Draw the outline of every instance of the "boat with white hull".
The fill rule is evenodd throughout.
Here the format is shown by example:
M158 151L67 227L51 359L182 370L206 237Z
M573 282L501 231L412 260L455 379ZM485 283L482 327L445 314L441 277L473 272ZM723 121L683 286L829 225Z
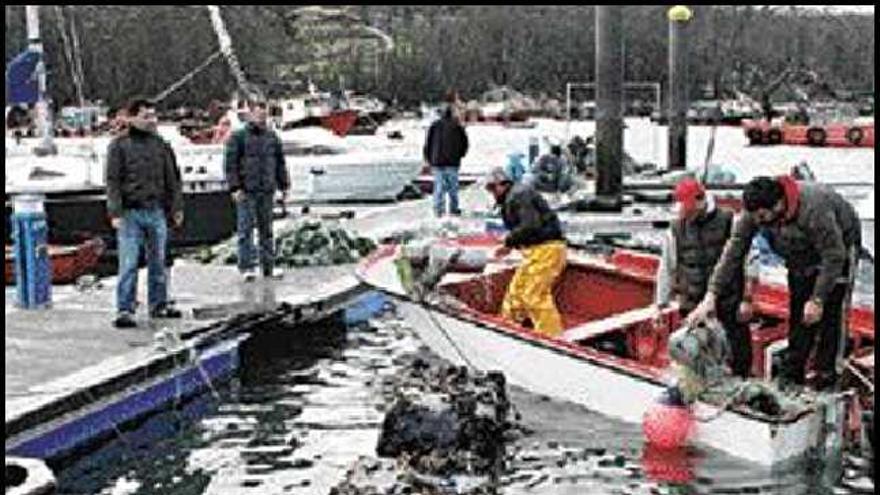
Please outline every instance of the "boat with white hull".
M444 358L458 365L470 365L482 370L502 370L510 382L536 393L578 403L599 413L633 423L639 423L668 384L665 340L678 323L677 311L666 310L662 329L652 323L653 274L641 263L613 262L571 252L568 265L555 294L567 330L558 338L548 338L500 318L496 313L514 268L509 264L490 264L483 274L448 274L439 287L443 302L416 302L406 295L395 264L401 249L398 244L385 244L356 269L360 280L400 300L399 309L428 347ZM716 406L700 402L694 407L697 417L716 416L713 420L697 424L695 442L762 465L771 466L803 456L824 442L825 414L831 408L842 415L846 400L829 400L827 408L809 400L799 405L797 412L774 418L745 408L719 410ZM629 356L615 355L589 343L617 332L628 341ZM779 306L772 301L756 300L756 308ZM779 327L767 332L779 335Z

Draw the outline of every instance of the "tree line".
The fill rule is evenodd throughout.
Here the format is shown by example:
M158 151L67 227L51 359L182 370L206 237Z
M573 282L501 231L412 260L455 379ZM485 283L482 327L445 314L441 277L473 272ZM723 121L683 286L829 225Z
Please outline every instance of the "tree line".
M249 79L270 88L285 80L310 80L322 88L335 89L341 85L405 105L438 100L447 89L454 88L466 99L476 98L494 84L505 84L536 97L564 98L565 82L595 80L595 9L591 6L341 6L344 16L314 17L297 7L244 5L220 7L238 57ZM755 97L785 70L795 67L810 70L829 88L873 91L874 65L874 14L835 14L789 6L695 6L690 26L690 97L729 97L739 90ZM61 104L74 104L77 100L72 67L81 58L84 97L116 106L133 95L155 96L203 61L219 47L205 6L42 6L40 14L51 98ZM666 82L668 25L665 6L625 6L624 80ZM164 106L192 105L204 106L214 99L226 100L236 88L235 78L221 58L163 101ZM6 6L6 63L26 47L24 6ZM348 37L354 22L389 34L394 46L388 47L360 35ZM71 57L71 35L78 36L78 48Z

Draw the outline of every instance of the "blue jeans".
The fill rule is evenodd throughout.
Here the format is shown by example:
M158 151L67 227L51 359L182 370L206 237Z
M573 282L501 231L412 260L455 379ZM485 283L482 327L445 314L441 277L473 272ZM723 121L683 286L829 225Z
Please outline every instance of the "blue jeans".
M450 208L449 210L452 215L460 215L458 191L459 193L459 185L458 168L450 166L436 166L432 167L434 178L434 186L433 195L435 216L440 217L445 214L445 196L448 195L450 200Z
M122 223L117 232L118 256L117 311L135 312L139 254L142 244L145 250L148 269L148 299L149 309L153 310L167 302L167 284L165 263L168 234L164 211L159 208L125 210L121 218Z
M240 271L251 270L255 265L254 260L256 256L253 238L253 229L257 227L259 238L259 259L264 275L270 275L274 267L274 246L272 226L272 220L274 193L264 192L246 193L236 206L237 216L238 251L238 267Z

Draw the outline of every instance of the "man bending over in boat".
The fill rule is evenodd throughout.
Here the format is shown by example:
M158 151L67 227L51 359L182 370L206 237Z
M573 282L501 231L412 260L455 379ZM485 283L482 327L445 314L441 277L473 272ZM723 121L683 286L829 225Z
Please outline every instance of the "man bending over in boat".
M853 206L828 186L814 183L798 183L789 175L775 178L757 177L748 183L743 194L744 211L735 223L732 234L710 279L707 294L688 318L693 322L706 318L716 307L719 296L740 270L755 235L763 231L773 249L784 259L788 273L789 305L789 343L781 385L804 385L806 362L818 333L816 390L825 390L835 385L842 361L844 348L844 312L851 291L857 260L855 256L861 244L860 221Z
M709 278L731 233L734 215L732 211L717 207L712 196L708 195L703 185L693 178L686 178L677 184L674 191L674 198L678 206L678 220L673 223L664 246L657 277L655 301L659 311L668 305L672 296L677 297L679 314L684 318L695 308L706 294ZM745 283L744 270L738 270L732 274L731 282L723 286L719 296L717 316L726 333L732 356L732 371L736 375L747 379L751 367L752 355L750 335L746 322L751 316L750 296L744 294Z
M547 336L558 336L562 331L562 322L553 298L552 288L563 271L566 261L566 245L556 213L552 211L544 198L532 188L524 184L514 184L501 167L497 167L489 173L486 189L492 194L501 210L503 221L509 232L504 240L504 245L496 253L496 257L506 256L513 247L522 251L524 259L522 265L518 267L511 281L502 304L502 316L523 323L527 317L537 332Z

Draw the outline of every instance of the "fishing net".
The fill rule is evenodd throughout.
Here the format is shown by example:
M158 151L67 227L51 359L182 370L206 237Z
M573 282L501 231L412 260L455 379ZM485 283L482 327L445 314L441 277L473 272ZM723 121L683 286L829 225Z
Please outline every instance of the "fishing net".
M354 235L344 229L316 220L303 220L292 227L278 232L275 237L276 265L291 267L323 266L354 263L374 250L376 246L372 240ZM234 264L238 261L237 239L233 238L213 247L207 247L197 252L192 258L206 264Z

